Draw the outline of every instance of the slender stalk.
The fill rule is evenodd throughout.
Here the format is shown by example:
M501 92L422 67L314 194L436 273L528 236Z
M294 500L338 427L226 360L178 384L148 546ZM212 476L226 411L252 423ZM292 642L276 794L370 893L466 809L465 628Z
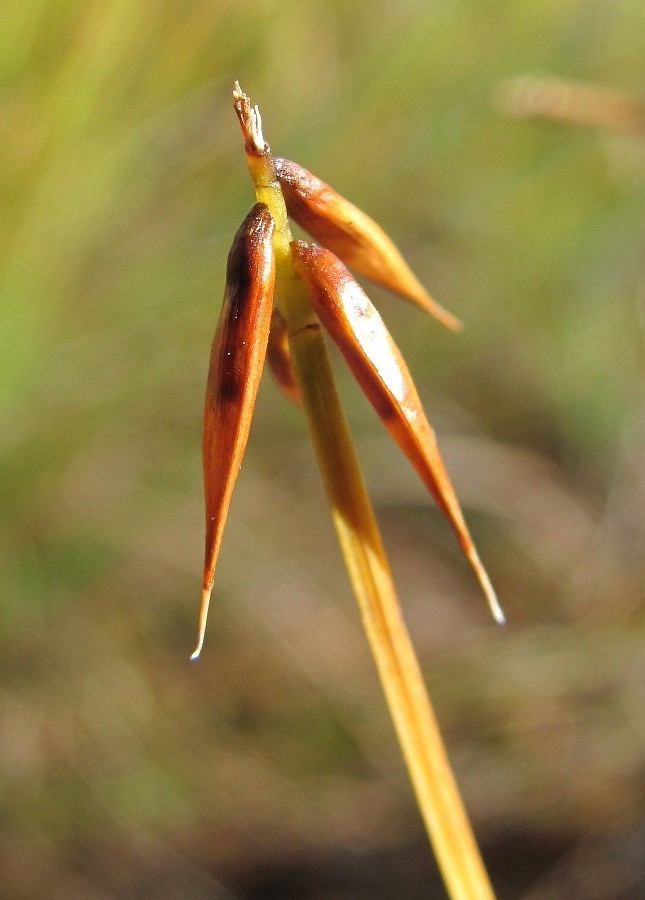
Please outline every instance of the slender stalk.
M400 608L375 518L359 467L354 447L336 391L328 355L320 330L310 328L296 334L292 342L292 354L318 459L331 505L333 519L364 625L420 808L450 895L454 898L489 898L493 896L451 769Z
M267 204L275 221L274 248L276 255L276 301L288 328L291 355L338 537L365 628L417 800L449 894L455 900L489 900L493 893L455 781L400 608L379 531L335 384L327 348L304 286L291 267L289 246L290 236L285 206L271 157L259 130L250 120L245 124L240 91L236 96L236 106L246 139L247 156L258 199Z

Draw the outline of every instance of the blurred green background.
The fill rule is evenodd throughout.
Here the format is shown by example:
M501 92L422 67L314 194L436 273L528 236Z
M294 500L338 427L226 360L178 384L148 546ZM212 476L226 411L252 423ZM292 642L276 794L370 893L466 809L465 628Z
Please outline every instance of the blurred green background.
M455 336L379 289L370 289L414 373L481 552L506 607L509 627L495 628L452 535L337 359L339 377L408 619L464 796L500 897L629 898L645 894L645 680L643 598L645 583L645 394L643 377L645 140L641 136L506 115L495 100L504 81L531 72L584 80L645 98L645 6L641 0L331 2L116 0L24 0L0 6L0 219L0 451L2 612L0 896L9 898L442 897L344 572L303 423L265 377L222 551L204 655L191 665L202 562L201 412L209 347L221 303L226 253L253 198L230 96L235 78L260 106L273 151L302 163L372 214L391 233L433 295L468 324Z

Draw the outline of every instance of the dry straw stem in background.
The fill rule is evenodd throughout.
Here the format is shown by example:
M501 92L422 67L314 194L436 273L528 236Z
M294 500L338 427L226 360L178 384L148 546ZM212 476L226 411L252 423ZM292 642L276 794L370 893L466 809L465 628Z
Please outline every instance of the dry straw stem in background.
M639 99L606 87L589 83L544 76L525 75L505 81L497 86L493 99L497 107L506 114L522 118L534 117L586 126L596 127L610 131L645 135L645 103Z
M420 809L450 895L455 898L491 898L492 891L453 776L396 595L383 545L336 389L323 331L323 326L342 351L359 385L447 518L482 587L497 622L504 622L503 612L471 538L437 444L405 362L373 305L344 264L405 297L450 327L457 328L460 322L429 297L385 232L365 214L301 166L273 156L264 139L259 112L236 84L234 98L257 200L236 235L229 255L224 303L211 354L204 419L203 455L206 505L206 546L198 641L193 660L201 653L216 563L233 487L245 448L260 377L266 356L284 394L304 408L343 555ZM292 240L288 219L289 213L324 246Z

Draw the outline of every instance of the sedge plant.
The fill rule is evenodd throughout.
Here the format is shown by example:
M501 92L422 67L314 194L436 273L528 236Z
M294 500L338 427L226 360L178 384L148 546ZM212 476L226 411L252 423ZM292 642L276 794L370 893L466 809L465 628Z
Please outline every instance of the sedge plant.
M347 267L392 290L455 330L461 323L431 298L383 230L367 215L298 164L273 155L263 136L260 114L236 83L233 97L244 140L247 161L257 200L236 234L228 257L224 302L212 348L204 414L203 452L206 516L205 560L196 659L202 650L214 574L230 500L247 441L252 413L265 360L286 397L304 409L344 560L419 807L450 897L466 900L491 898L492 890L455 781L400 608L383 544L336 387L323 331L338 345L359 385L445 515L486 596L495 619L504 622L502 610L469 533L454 490L406 364L374 307ZM314 238L316 243L291 240L290 216Z

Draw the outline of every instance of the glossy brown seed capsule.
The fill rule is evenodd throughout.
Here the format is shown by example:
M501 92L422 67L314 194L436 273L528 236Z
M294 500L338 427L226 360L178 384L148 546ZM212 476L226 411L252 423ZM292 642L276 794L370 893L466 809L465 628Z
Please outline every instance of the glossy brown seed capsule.
M311 243L296 241L291 244L294 269L308 285L312 303L322 323L340 349L358 382L393 437L412 464L454 529L462 549L476 573L496 620L503 622L504 617L490 580L482 565L468 530L457 498L441 457L434 432L427 419L406 364L378 313L363 290L340 260L334 254Z
M272 317L268 345L267 360L271 372L284 397L297 406L302 406L302 400L300 390L296 380L292 365L286 323L278 310L274 309Z
M196 658L201 651L214 573L231 496L247 441L251 419L266 353L271 318L275 273L275 266L272 242L274 223L266 205L257 203L252 208L236 234L228 258L224 301L212 347L207 384L202 447L206 514L206 530L202 601L200 611L198 644L191 658Z
M292 161L277 157L274 162L289 214L292 218L324 247L332 251L348 266L358 273L406 298L453 330L461 328L461 322L432 298L415 276L392 241L379 225L361 210L307 170Z

